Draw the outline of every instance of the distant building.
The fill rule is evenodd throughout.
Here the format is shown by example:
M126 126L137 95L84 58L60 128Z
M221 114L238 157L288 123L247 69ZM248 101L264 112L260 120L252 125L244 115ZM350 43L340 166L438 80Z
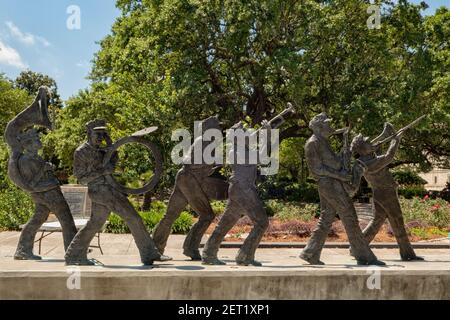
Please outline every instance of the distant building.
M424 173L420 173L419 176L428 182L424 186L426 190L436 191L440 191L444 189L446 186L447 182L450 182L450 169L446 169L434 168L430 172Z

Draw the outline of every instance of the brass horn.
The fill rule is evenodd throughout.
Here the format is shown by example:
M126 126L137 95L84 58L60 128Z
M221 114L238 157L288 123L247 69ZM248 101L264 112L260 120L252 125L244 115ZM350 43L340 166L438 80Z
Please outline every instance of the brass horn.
M18 138L21 132L26 129L35 125L42 126L52 130L52 124L48 115L48 107L49 89L44 86L40 87L37 95L33 103L20 113L7 124L5 131L5 142L9 145L13 152L17 150L22 150Z
M43 86L39 88L38 93L33 103L20 113L7 124L5 131L5 140L11 149L11 152L8 164L8 174L11 180L20 188L29 192L37 192L36 188L31 187L27 181L23 178L17 165L19 159L23 152L23 148L19 139L19 138L23 131L36 125L45 127L52 130L52 124L48 115L48 105L49 91L47 87Z

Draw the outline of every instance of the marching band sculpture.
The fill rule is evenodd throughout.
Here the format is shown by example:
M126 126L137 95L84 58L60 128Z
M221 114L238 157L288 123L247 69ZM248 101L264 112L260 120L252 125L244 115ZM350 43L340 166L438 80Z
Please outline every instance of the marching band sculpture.
M87 258L88 247L95 234L100 231L106 222L109 215L113 211L123 218L127 224L133 236L140 253L142 264L151 266L155 260L169 260L169 258L161 255L158 251L142 220L128 199L126 194L115 188L110 179L118 160L118 156L107 130L105 120L94 120L86 123L86 129L88 140L75 150L74 157L74 174L81 183L88 186L88 194L92 201L92 214L88 222L77 234L68 248L65 256L66 264L71 265L94 265L95 263ZM102 145L106 141L106 148Z
M184 254L194 260L202 260L204 264L217 265L226 264L217 257L220 245L227 233L244 213L248 215L255 225L236 256L236 264L258 266L262 264L255 260L255 252L269 224L269 220L257 191L256 181L259 163L233 161L230 165L232 172L229 183L210 175L218 166L203 161L199 163L185 162L177 174L174 188L169 200L166 214L157 226L152 239L140 217L128 199L128 194L141 194L152 190L158 182L162 171L162 158L156 145L142 137L154 131L156 127L147 128L112 143L104 120L93 120L86 124L87 140L74 152L74 175L79 182L88 186L88 194L92 201L92 214L86 226L77 232L69 207L62 194L59 183L54 174L54 167L39 156L38 151L42 147L38 133L32 126L52 127L48 114L48 88L41 87L33 103L8 123L5 132L5 139L11 150L8 166L9 177L18 187L31 195L36 207L33 216L23 229L14 258L36 260L42 258L33 254L33 246L36 233L51 211L56 215L62 225L66 265L91 265L96 264L87 258L88 247L95 234L101 230L112 211L120 215L130 228L144 265L151 265L155 261L172 260L163 254L173 223L188 204L198 213L199 219L189 232L183 246ZM351 253L360 265L385 265L372 252L369 245L387 218L396 237L402 260L424 260L415 254L407 235L397 194L397 186L388 168L398 149L403 132L417 123L422 117L396 132L390 124L386 123L382 134L373 140L357 134L349 145L349 128L335 130L330 125L330 119L324 112L313 117L309 123L309 127L313 133L305 145L305 156L310 173L317 182L320 199L321 214L318 224L300 257L311 264L324 264L319 258L330 228L337 214L343 222L351 247ZM116 181L113 174L118 161L118 147L128 143L138 143L146 147L156 160L152 178L141 188L135 189L127 188ZM351 198L358 189L362 175L368 181L373 191L373 204L374 218L363 231L359 227L357 215ZM202 237L213 221L215 216L210 204L213 199L228 200L224 214L206 243L202 255L199 249ZM284 117L293 114L294 110L292 106L270 121L263 121L262 128L269 132L284 123ZM329 137L343 134L344 148L338 155L330 146ZM203 132L209 129L221 130L221 124L216 117L209 117L201 123ZM241 150L234 142L229 157L240 157L248 160L249 143ZM192 144L188 157L192 157L198 143L204 151L212 141L204 141L201 135ZM391 142L387 152L379 155L379 147L385 142ZM231 129L244 130L242 122L238 122ZM263 148L269 148L269 141L265 141Z

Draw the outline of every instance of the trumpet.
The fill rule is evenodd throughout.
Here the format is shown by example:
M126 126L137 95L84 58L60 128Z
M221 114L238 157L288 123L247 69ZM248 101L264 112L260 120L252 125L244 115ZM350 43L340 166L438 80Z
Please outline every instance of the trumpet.
M295 109L291 103L287 103L287 106L289 106L285 109L279 114L273 118L268 122L272 129L275 129L279 127L286 121L285 118L293 114L295 114L296 110Z
M375 139L372 141L374 149L375 148L376 148L383 144L387 142L389 142L405 131L414 126L422 120L427 115L422 115L406 126L400 129L396 132L383 139L380 141L375 141L378 139Z

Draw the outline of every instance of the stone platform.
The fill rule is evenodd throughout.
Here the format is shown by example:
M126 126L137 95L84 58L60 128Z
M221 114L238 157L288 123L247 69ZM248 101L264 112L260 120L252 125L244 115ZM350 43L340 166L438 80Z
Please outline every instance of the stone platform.
M89 256L100 261L103 265L84 267L68 267L64 265L61 234L54 234L43 240L43 261L16 261L12 259L19 233L3 231L0 235L0 299L189 299L394 299L450 299L450 247L435 249L416 249L417 253L425 258L426 262L403 262L399 260L398 249L373 249L377 256L388 264L384 267L360 267L348 254L348 250L340 248L325 248L323 254L324 266L309 266L298 258L299 248L262 248L257 251L257 259L263 263L264 267L238 267L233 261L237 248L222 248L219 256L229 264L225 266L205 266L198 262L187 261L180 250L184 236L171 236L166 253L174 257L173 261L157 263L152 267L140 266L137 249L130 235L102 234L104 256L95 249Z

